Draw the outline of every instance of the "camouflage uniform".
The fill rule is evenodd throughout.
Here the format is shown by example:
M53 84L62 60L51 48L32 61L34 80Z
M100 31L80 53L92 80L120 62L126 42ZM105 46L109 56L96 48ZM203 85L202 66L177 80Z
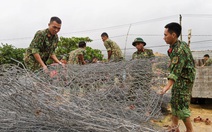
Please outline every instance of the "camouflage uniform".
M41 30L37 31L29 47L29 48L26 49L26 53L24 55L24 62L27 68L33 71L37 70L42 67L41 66L35 59L33 55L33 54L38 53L45 64L46 64L46 61L51 57L49 56L56 54L54 53L57 46L58 40L58 36L57 34L52 36L49 31L48 29L44 29L46 30Z
M134 52L132 56L132 59L136 59L147 58L154 57L153 51L150 49L144 49L144 51L143 52L139 51Z
M133 78L132 85L129 91L130 100L134 100L136 96L136 91L140 89L146 95L142 97L143 102L144 101L148 100L148 99L150 92L150 88L149 88L151 80L152 80L152 67L151 60L148 58L154 57L153 51L150 49L143 49L143 51L141 51L137 50L137 51L133 53L132 58L133 60L138 59L143 59L141 60L137 60L140 62L142 61L141 66L137 66L139 65L137 63L134 68L134 66L132 66L132 70L135 71L139 70L137 69L138 67L142 69L142 67L145 67L147 71L141 72L132 73L131 75ZM142 38L135 38L132 44L132 45L136 47L137 43L142 43L143 46L147 45L146 44Z
M168 79L174 80L174 85L172 86L171 95L172 93L171 102L172 114L180 119L184 119L191 116L190 115L189 104L190 104L191 92L193 85L195 77L195 65L193 57L191 52L188 46L185 42L177 41L174 45L170 46L170 49L168 50L168 54L170 58L171 62L169 69L170 69L170 74L168 77Z
M205 66L211 66L212 64L212 59L208 59L205 63Z
M104 41L104 45L107 50L108 51L112 51L112 54L110 60L113 61L119 61L123 59L122 51L121 50L119 46L113 41L109 39L108 39Z
M80 48L76 49L72 51L69 53L69 57L68 64L78 64L82 65L82 62L79 62L78 57L80 55L84 55L85 53L85 49L83 48Z

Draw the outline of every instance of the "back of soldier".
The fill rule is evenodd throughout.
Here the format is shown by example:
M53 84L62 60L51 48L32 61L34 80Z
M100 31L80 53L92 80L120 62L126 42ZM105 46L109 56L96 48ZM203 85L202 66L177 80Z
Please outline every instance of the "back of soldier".
M74 50L69 53L69 57L68 64L81 64L79 62L78 55L83 54L84 56L85 52L85 49L81 48L77 48L79 49Z

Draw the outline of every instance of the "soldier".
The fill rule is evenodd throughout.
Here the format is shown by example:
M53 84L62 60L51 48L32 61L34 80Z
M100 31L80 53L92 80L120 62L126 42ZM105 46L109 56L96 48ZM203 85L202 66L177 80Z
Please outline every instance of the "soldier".
M114 41L110 40L108 34L104 32L104 33L101 34L101 37L104 43L105 48L106 47L108 55L108 61L113 61L117 62L118 61L123 60L123 55L121 50L119 46Z
M207 54L205 54L204 57L204 62L203 67L206 66L211 66L212 64L212 59L209 58L211 57Z
M142 38L136 38L132 44L134 46L137 48L137 51L133 53L132 58L133 59L148 58L156 56L154 55L152 50L150 49L145 49L144 46L146 45L146 41L145 43Z
M37 31L29 47L29 48L26 49L26 53L24 55L24 62L27 68L33 71L43 68L44 70L48 70L47 69L46 63L49 58L53 59L53 61L62 65L64 65L63 63L58 60L55 54L55 50L57 46L58 41L58 37L57 33L60 31L61 27L61 20L57 17L51 17L50 21L48 25L49 27L46 29Z
M171 93L171 98L172 120L172 127L177 127L178 123L179 119L182 119L186 127L186 132L193 132L192 123L191 125L190 117L191 113L189 109L190 100L191 96L191 92L193 85L195 77L195 66L193 57L191 52L188 46L185 42L178 40L179 35L180 36L182 28L181 27L178 23L170 23L165 26L164 37L165 42L170 45L168 52L171 61L170 68L170 74L168 77L168 82L161 92L161 94L165 94L172 86ZM179 132L179 129L177 128L177 132Z
M132 73L131 75L133 78L133 83L129 91L129 95L132 101L134 97L135 99L136 90L138 89L142 89L143 93L146 93L147 96L143 97L143 100L149 100L147 99L149 96L150 90L149 86L152 78L152 65L150 60L148 59L155 56L153 53L154 52L150 49L143 48L146 44L142 38L137 38L133 41L132 45L136 47L137 49L137 51L133 53L132 58L133 60L138 59L145 59L141 61L145 62L140 64L143 66L147 66L145 67L149 69L144 72L140 72ZM135 66L132 66L132 70L136 72L138 67L137 62ZM143 77L145 76L149 78L148 79L144 79Z
M79 42L78 46L79 48L74 50L69 53L69 57L68 64L76 64L83 65L87 63L84 61L84 57L85 53L86 43L84 41L80 41L82 42Z

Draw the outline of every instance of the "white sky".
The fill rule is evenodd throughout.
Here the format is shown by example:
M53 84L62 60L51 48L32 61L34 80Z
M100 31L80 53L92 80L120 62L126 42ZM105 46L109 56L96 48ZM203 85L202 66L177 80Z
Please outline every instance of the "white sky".
M167 47L163 39L163 35L164 27L167 23L175 21L175 22L179 22L179 14L182 14L183 20L182 22L183 26L183 35L187 35L188 29L192 29L192 40L191 46L192 50L201 50L212 49L212 41L198 43L198 41L212 40L212 1L210 0L56 0L0 0L0 15L1 19L0 26L0 43L6 43L14 45L16 47L26 48L30 43L36 31L38 30L47 28L50 17L57 16L61 18L62 22L62 28L58 36L71 37L75 36L78 37L89 37L95 41L88 43L88 46L102 50L106 50L100 38L101 32L107 32L112 40L116 41L123 50L126 43L127 52L125 53L130 54L135 50L131 44L135 37L142 37L147 44L147 48L152 48L154 52L166 53ZM132 24L127 37L127 34L130 24ZM187 41L187 36L183 36L184 41ZM161 45L166 47L156 47ZM136 22L140 23L135 24ZM110 27L112 28L105 28Z

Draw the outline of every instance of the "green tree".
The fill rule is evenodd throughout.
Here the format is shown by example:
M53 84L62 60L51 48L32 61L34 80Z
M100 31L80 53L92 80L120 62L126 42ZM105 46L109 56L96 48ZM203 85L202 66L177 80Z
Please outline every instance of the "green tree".
M90 38L86 37L85 38L81 37L74 37L70 38L60 37L60 41L58 42L58 46L56 50L56 55L66 55L67 57L68 53L69 53L73 50L77 49L78 48L78 44L80 41L91 42L92 40Z
M25 51L25 49L23 48L16 48L12 45L5 43L7 44L0 44L3 46L0 46L0 65L3 64L17 64L17 62L15 62L15 61L10 58L12 58L19 61L23 63L23 54Z
M56 50L56 55L60 58L62 56L64 56L68 58L69 53L74 50L78 48L78 44L80 41L91 42L93 41L88 37L74 37L70 38L60 37L60 42L59 40L58 46ZM86 50L85 60L92 61L93 58L95 57L99 59L100 60L104 59L103 58L103 55L100 50L96 49L92 49L92 48L88 46L87 45Z
M102 60L103 59L103 55L101 51L101 50L96 49L92 49L92 48L87 46L86 49L86 54L84 58L85 60L92 61L93 58L97 58L98 60Z

